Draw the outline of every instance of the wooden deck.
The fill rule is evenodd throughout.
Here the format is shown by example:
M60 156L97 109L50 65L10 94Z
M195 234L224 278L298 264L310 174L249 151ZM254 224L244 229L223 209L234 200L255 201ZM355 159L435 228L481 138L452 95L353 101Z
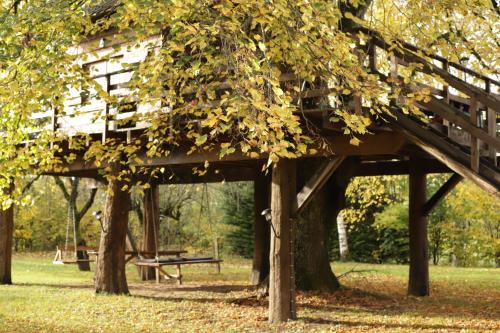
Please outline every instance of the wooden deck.
M425 88L430 92L430 96L417 102L418 106L425 115L425 119L419 119L402 114L398 107L398 100L391 101L392 112L400 117L396 120L388 118L386 122L376 122L370 128L372 134L359 137L362 142L359 146L352 146L340 126L330 123L327 119L336 106L319 108L318 100L327 100L334 88L312 88L303 90L296 97L302 107L297 112L304 123L313 124L331 148L320 150L322 156L351 155L381 163L393 161L403 162L417 150L424 158L436 159L450 169L472 180L489 191L497 194L500 182L498 164L500 141L498 137L500 117L500 82L438 56L432 55L420 56L416 47L408 44L405 51L394 50L378 36L368 31L363 31L372 37L370 42L360 48L366 55L365 61L368 69L382 80L387 80L395 88L401 89L402 95L397 99L403 99L417 89ZM35 115L39 126L32 129L32 136L43 130L61 133L69 137L84 134L90 138L88 142L98 140L105 142L107 138L117 138L124 141L141 140L147 143L143 135L149 124L140 116L150 112L170 112L170 108L159 101L142 101L136 99L129 85L135 67L144 60L148 52L155 52L161 43L160 36L153 36L143 43L142 47L130 50L126 41L115 42L122 46L114 47L109 41L118 37L110 35L97 40L89 40L86 45L80 45L74 52L87 52L91 56L81 65L88 73L114 101L107 103L98 97L95 89L84 93L74 88L65 99L64 110L48 110ZM198 166L206 161L213 162L217 170L224 170L225 176L214 175L204 178L235 180L252 179L257 162L263 162L238 153L220 159L216 151L202 151L186 156L188 148L181 145L168 156L149 158L145 152L139 153L143 167L168 167L182 176L195 181L192 177L187 176L180 166ZM83 152L62 143L62 155L72 152L78 156L75 162L68 166L64 174L87 177L98 178L97 169L105 167L83 160ZM422 65L414 72L412 82L405 82L398 74L413 63ZM368 103L355 95L352 113L367 114ZM285 73L281 77L284 86L291 86L305 81L295 75ZM228 85L221 83L221 89L231 89ZM233 168L247 170L240 173Z

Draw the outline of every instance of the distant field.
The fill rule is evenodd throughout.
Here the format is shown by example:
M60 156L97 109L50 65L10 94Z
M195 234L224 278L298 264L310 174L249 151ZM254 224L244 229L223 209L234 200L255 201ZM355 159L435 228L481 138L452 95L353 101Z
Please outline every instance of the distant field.
M13 267L14 286L0 286L0 332L250 332L407 332L411 331L446 332L500 332L500 270L491 268L470 268L430 267L431 296L426 298L406 297L407 266L395 265L377 265L350 263L333 263L334 272L339 275L354 268L363 272L349 274L341 278L342 290L332 294L298 293L298 320L278 326L268 326L267 321L267 299L257 299L248 282L251 262L240 259L227 259L222 266L222 274L216 275L214 266L193 266L182 270L186 281L183 286L167 283L158 286L153 283L138 281L135 265L128 265L128 279L132 296L95 296L92 286L93 272L78 272L75 266L52 266L50 255L15 255Z

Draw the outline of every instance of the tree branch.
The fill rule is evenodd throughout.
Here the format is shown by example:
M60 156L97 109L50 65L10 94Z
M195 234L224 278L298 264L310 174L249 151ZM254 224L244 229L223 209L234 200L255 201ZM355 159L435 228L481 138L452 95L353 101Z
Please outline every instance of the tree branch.
M92 188L89 196L87 200L81 210L77 212L77 219L80 220L83 218L83 217L88 211L92 206L94 202L96 196L97 190L97 188Z
M62 180L59 176L54 176L55 183L57 184L61 191L62 191L63 195L67 201L70 201L70 195L67 190L66 186Z
M22 193L23 195L30 190L30 189L33 185L40 177L40 175L37 175L36 177L32 179L26 184L24 186L22 189Z

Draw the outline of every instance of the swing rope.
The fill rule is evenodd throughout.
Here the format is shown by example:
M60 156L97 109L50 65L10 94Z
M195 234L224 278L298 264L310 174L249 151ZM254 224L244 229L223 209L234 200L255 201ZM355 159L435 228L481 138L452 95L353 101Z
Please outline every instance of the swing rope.
M69 212L68 212L68 216L66 228L65 242L65 246L64 251L67 252L68 250L69 236L70 220L69 216ZM68 206L68 211L70 210L69 204Z

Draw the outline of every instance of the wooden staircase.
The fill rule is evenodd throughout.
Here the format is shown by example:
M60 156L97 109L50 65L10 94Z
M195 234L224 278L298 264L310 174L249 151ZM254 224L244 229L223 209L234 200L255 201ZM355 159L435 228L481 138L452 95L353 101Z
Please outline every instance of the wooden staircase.
M395 117L389 121L394 129L404 132L412 142L462 176L473 181L482 188L500 198L500 169L498 165L500 142L498 135L500 108L500 82L476 72L462 65L450 62L439 56L426 54L414 46L404 43L402 50L393 49L378 36L372 34L372 39L367 47L370 69L393 86L401 90L401 96L391 102L391 110ZM405 95L421 88L427 88L431 93L429 98L419 101L417 105L426 117L411 116L402 112L399 104ZM399 66L407 67L411 64L418 64L419 77L410 83L405 83L398 73ZM389 64L385 63L385 68L379 68L377 64L380 60L376 53L380 48L384 54L383 59L389 59ZM446 84L436 84L436 79L439 79Z

